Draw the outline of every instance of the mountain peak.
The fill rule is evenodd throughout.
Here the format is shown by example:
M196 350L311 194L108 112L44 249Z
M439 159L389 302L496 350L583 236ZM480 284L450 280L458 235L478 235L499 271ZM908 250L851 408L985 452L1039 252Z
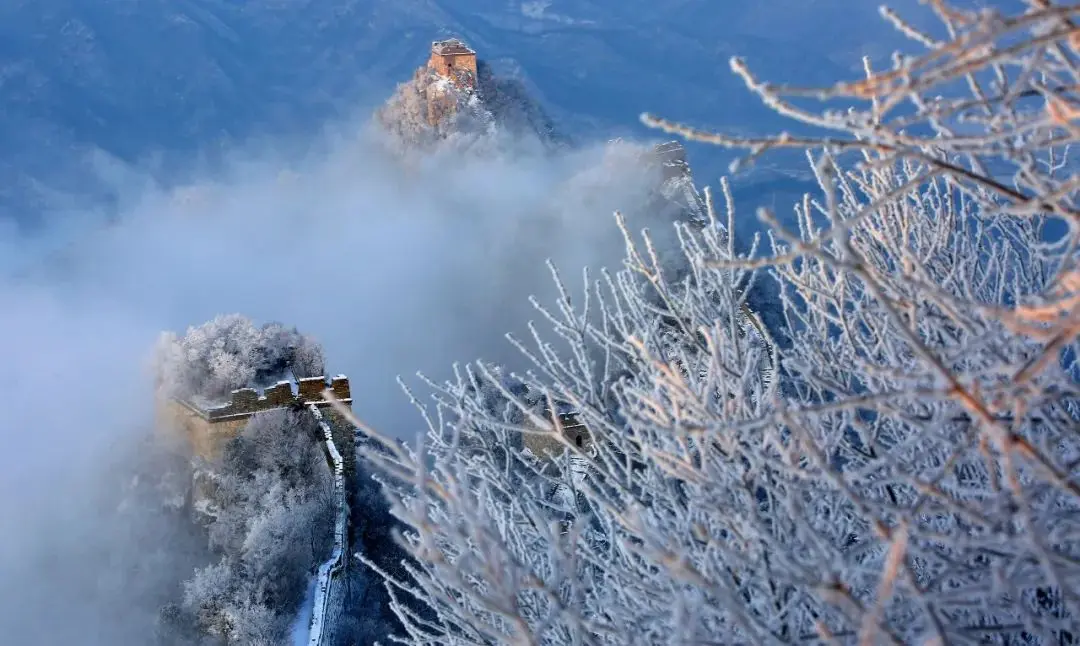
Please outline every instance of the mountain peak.
M449 142L470 147L479 144L537 142L545 147L561 145L565 140L557 132L553 123L536 101L531 98L519 80L498 77L487 63L478 57L477 52L461 39L452 38L432 42L429 60L415 72L411 80L399 85L391 98L376 112L375 121L408 148L429 148Z

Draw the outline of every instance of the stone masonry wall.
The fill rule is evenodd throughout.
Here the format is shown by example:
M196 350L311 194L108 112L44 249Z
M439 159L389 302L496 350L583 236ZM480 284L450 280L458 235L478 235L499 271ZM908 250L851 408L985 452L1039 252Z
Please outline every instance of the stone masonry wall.
M328 409L330 405L323 399L322 392L329 386L337 398L347 405L351 404L351 390L347 377L340 375L328 381L326 377L316 377L297 380L297 394L294 395L291 382L281 382L265 389L261 397L255 389L246 388L233 391L228 402L219 406L204 409L190 402L169 398L159 406L159 417L164 426L185 434L196 456L211 460L219 456L226 443L238 435L251 417L259 412L282 408L304 406L312 404L322 409Z
M312 403L322 406L329 406L322 396L322 391L329 386L338 399L351 401L351 393L348 378L339 376L328 382L326 377L312 377L298 380L298 393L294 396L291 382L283 381L265 389L261 397L254 388L245 388L233 391L229 402L203 411L211 422L222 421L235 416L249 417L256 412Z
M441 76L447 78L452 78L459 72L466 72L475 81L478 72L477 67L477 58L475 53L469 54L432 54L429 65L433 70Z
M351 478L355 477L355 428L323 398L323 391L329 386L337 400L351 407L351 391L347 377L339 376L328 381L324 376L297 380L295 395L290 382L281 382L264 390L262 395L250 387L234 391L227 403L205 410L185 401L170 398L158 403L159 428L172 430L186 435L195 454L205 458L217 457L227 442L238 435L251 417L259 412L288 407L297 407L311 414L319 425L328 467L332 472L335 507L334 540L331 556L318 568L315 597L309 627L308 646L327 646L336 642L335 629L344 610L349 563L348 546L351 509ZM194 484L197 498L200 483Z
M194 454L210 461L220 455L220 451L228 441L239 435L247 421L253 413L244 416L213 422L193 407L183 402L170 399L163 403L160 410L161 427L172 429L182 434L189 443Z
M561 455L565 447L557 438L548 433L534 432L522 432L522 439L523 445L539 458L545 458L549 459ZM563 414L558 417L564 437L571 443L586 451L591 444L591 438L585 425L572 414ZM527 419L526 424L527 428L535 431L540 430L531 420Z

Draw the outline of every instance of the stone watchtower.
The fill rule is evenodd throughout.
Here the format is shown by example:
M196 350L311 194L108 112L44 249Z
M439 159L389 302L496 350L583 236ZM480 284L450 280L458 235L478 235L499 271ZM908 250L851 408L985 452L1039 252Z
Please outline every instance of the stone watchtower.
M557 421L564 438L578 448L587 452L592 449L592 439L588 429L580 420L576 411L567 404L557 403L554 412L545 406L543 414L553 425ZM564 446L559 440L547 434L538 432L527 432L522 434L523 446L528 449L539 458L550 460L562 454ZM526 418L525 425L533 431L540 430L531 419Z
M448 39L433 42L428 67L438 75L461 84L471 89L476 89L477 75L477 54L459 39Z

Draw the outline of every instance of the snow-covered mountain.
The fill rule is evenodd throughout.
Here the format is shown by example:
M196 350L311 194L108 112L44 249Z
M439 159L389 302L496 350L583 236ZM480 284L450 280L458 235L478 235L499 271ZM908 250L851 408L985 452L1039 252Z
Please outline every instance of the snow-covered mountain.
M516 79L499 77L489 64L465 43L457 39L433 42L431 58L414 72L412 78L398 85L393 94L374 114L374 125L388 136L388 143L402 151L429 152L436 146L483 153L483 149L523 148L538 151L559 149L568 143L543 108ZM442 51L457 52L443 55ZM457 59L458 68L452 67Z
M728 56L745 53L752 67L771 80L811 83L857 73L860 56L867 53L880 62L903 41L877 17L875 4L842 0L763 0L751 3L631 0L300 0L97 0L18 0L0 4L0 209L25 221L34 215L32 204L69 207L60 196L95 189L105 199L119 160L154 167L162 177L195 152L207 161L239 139L305 133L324 123L380 103L424 58L431 39L456 34L484 53L498 75L518 81L571 135L595 139L648 134L635 119L644 110L705 125L758 129L779 124L727 70ZM716 151L692 146L690 154L705 177L721 170ZM897 9L917 12L916 0L898 0Z

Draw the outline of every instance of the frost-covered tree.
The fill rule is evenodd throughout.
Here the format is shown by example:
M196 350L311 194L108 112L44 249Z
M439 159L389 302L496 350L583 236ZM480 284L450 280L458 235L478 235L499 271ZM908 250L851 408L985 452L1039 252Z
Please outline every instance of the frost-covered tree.
M170 333L163 334L157 347L156 364L160 386L173 396L217 399L236 389L279 378L289 371L299 378L323 375L325 368L321 346L311 338L278 323L256 326L250 319L238 314L219 316L202 325L189 328L183 337Z
M767 211L768 249L737 256L730 243L734 209L701 230L678 229L691 271L681 280L664 273L653 248L629 236L626 268L586 284L586 298L542 311L555 339L535 327L533 345L517 341L533 369L511 379L492 366L472 365L436 390L422 452L388 441L368 457L380 465L414 562L405 576L387 576L409 644L765 644L790 642L1072 644L1080 630L1080 430L1075 363L1080 325L1079 182L1070 148L1080 137L1080 101L1077 97L1080 5L1028 0L1022 13L961 9L929 1L943 24L940 37L918 30L887 10L884 15L928 53L894 59L894 68L825 89L806 90L759 83L738 60L732 66L767 105L805 124L834 132L827 138L774 137L751 140L706 133L648 116L647 123L695 139L749 150L751 159L778 147L806 147L822 190L796 206L798 230L787 230ZM746 284L763 271L779 283L786 342L779 353L745 313ZM539 433L566 449L554 462L538 461L522 447L522 433ZM588 427L590 442L581 448L562 433L561 405Z
M228 444L220 463L213 465L212 505L208 505L210 545L218 557L215 562L199 570L185 585L182 609L191 614L206 633L236 644L280 643L302 599L313 570L329 555L334 511L331 476L320 447L315 422L309 414L278 409L255 415L239 437Z

